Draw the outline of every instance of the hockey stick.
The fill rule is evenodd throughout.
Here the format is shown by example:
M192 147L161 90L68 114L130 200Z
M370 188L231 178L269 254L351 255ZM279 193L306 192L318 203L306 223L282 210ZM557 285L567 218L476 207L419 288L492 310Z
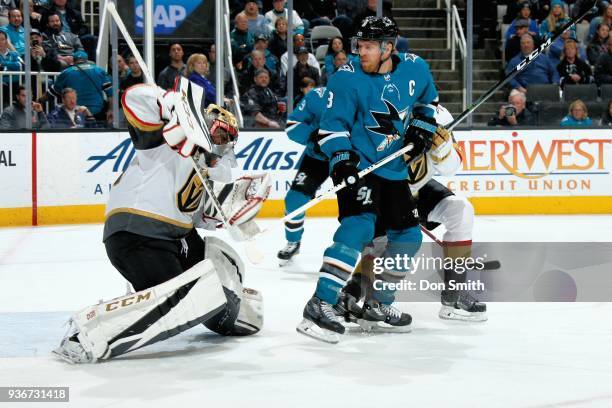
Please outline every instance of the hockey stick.
M444 242L439 239L430 231L421 225L421 231L431 239L442 248L444 248L447 246ZM487 261L483 262L483 270L496 270L501 268L501 263L496 260Z
M501 79L475 102L450 123L447 129L452 130L500 89L528 66L532 62L552 45L554 41L562 35L567 30L585 17L597 4L598 0L595 0L591 8L576 18L571 20L559 29L538 48L525 58L509 73L505 77ZM346 186L344 181L314 198L310 201L287 215L280 220L284 223L288 221L327 198L331 198L340 190ZM379 161L365 168L358 173L358 177L361 178L413 149L413 145L409 144L408 145ZM418 156L410 161L417 160Z
M219 215L224 226L227 230L232 238L237 241L247 241L245 244L245 251L249 260L253 263L260 263L263 259L263 254L256 246L252 239L249 241L243 232L236 226L232 225L224 212L218 199L214 193L207 174L206 170L201 167L195 157L190 157L194 169L199 177L206 192L211 199L213 204ZM117 11L114 2L109 2L106 8L111 15L115 23L121 32L129 47L140 66L149 84L155 84L153 77L148 68ZM254 238L254 235L249 238Z
M252 263L257 264L262 262L264 258L262 251L257 247L255 242L251 239L257 235L255 234L249 239L238 226L232 224L223 211L222 206L213 190L212 186L209 181L210 180L206 174L206 169L202 168L198 161L197 157L191 156L192 163L195 170L202 182L203 186L219 215L224 226L234 240L245 242L245 250L247 257Z

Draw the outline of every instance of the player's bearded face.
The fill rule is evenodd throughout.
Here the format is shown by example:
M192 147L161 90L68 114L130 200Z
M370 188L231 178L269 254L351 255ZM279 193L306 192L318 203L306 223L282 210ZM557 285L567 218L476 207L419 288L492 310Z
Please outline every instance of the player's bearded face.
M377 41L373 41L359 40L357 46L358 44L358 50L363 71L367 73L373 73L377 71L379 67L382 58L381 51L380 43Z

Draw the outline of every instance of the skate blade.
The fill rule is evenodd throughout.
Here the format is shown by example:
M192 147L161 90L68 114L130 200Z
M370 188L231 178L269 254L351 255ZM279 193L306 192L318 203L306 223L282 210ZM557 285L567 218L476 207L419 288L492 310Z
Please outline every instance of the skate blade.
M59 348L52 350L51 353L56 357L70 364L77 364L88 363L92 361L87 361L82 358L84 357L77 355L73 355L72 353L66 352L63 348L59 347Z
M65 354L62 352L64 351L59 348L51 351L51 354L60 359L68 363L72 364L76 364L76 361L75 361L66 354Z
M285 260L283 259L277 258L278 260L279 267L282 267L287 265L290 264L292 260L290 259Z
M439 315L440 319L451 320L481 322L487 321L488 319L486 312L469 312L462 309L458 309L453 307L443 305L440 310Z
M381 321L376 322L359 319L358 323L361 328L363 332L370 333L409 333L413 330L411 325L399 326L393 326Z
M356 322L349 321L351 322L342 321L342 323L348 333L359 333L363 332L363 331L360 325Z
M339 342L340 338L339 334L329 330L322 328L318 326L313 322L307 319L303 319L301 323L296 327L297 332L317 340L327 343L332 344L336 344Z

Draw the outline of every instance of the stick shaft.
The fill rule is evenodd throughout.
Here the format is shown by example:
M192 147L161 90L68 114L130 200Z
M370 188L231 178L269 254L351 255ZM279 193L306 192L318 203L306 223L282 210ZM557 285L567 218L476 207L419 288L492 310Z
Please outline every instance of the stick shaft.
M114 3L110 1L107 5L107 10L111 15L117 26L121 32L127 44L140 66L146 78L147 82L151 84L155 84L155 81L152 75L142 57L138 49L132 39L123 21L117 11Z

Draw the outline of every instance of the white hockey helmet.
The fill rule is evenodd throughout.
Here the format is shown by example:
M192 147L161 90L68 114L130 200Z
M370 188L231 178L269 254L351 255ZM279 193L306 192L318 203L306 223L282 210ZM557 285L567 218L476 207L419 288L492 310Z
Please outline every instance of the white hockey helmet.
M436 107L436 111L435 112L434 117L439 125L446 126L451 123L454 119L451 113L444 107L440 104L439 103Z

